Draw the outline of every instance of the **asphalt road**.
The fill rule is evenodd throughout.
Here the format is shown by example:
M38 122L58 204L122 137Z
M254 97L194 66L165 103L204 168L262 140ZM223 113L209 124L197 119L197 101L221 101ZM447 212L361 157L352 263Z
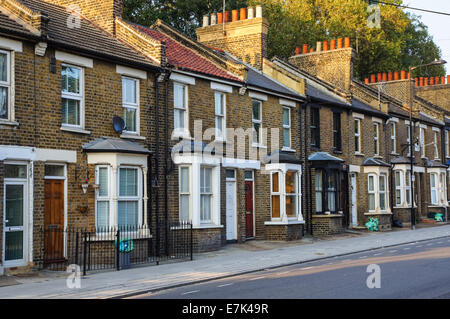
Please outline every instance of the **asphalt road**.
M362 298L366 299L375 298L439 298L450 299L450 237L446 238L414 243L317 261L251 273L222 279L165 290L152 292L132 297L140 299L279 299L337 298L341 299L352 298ZM379 278L373 269L367 273L368 265L379 265ZM371 285L375 287L370 289L367 284L368 278ZM376 287L379 283L380 288Z

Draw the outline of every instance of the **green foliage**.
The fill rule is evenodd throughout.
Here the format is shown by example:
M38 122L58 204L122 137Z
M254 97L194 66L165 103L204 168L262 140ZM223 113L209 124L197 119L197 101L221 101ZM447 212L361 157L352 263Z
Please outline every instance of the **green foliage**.
M359 51L355 67L355 75L362 78L374 73L402 70L414 65L424 64L440 58L441 54L439 47L435 44L426 27L417 16L411 15L394 6L381 5L381 28L369 28L367 21L372 12L368 12L368 0L226 0L226 10L262 4L264 8L264 15L270 22L268 39L269 45L268 51L269 57L277 56L287 58L293 55L296 47L305 44L315 47L316 42L350 36L353 47ZM124 18L130 21L149 26L159 18L195 39L195 30L201 23L204 14L222 10L223 0L124 0L125 6ZM413 76L440 76L445 74L443 65L434 67L417 69ZM386 3L402 4L404 0L385 0Z

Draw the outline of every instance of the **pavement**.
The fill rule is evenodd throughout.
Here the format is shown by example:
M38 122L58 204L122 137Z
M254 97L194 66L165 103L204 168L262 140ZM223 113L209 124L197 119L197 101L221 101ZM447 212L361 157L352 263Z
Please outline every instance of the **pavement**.
M150 291L154 291L238 275L273 268L301 263L388 247L450 236L450 225L440 225L432 227L422 227L415 230L402 229L384 233L350 232L335 237L318 239L306 238L300 241L286 243L259 241L251 241L244 244L227 245L219 251L194 255L193 261L148 266L123 270L89 274L81 279L81 288L67 288L67 273L40 272L31 277L14 277L13 285L2 285L0 276L0 299L18 298L43 299L73 299L116 298L130 296Z

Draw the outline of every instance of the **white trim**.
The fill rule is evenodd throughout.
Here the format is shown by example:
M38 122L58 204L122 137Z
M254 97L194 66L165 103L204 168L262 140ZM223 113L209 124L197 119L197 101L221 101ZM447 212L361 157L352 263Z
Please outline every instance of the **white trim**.
M427 125L419 123L418 122L416 126L421 127L419 128L427 129Z
M400 123L399 122L399 118L393 117L392 116L389 120L390 120L390 122Z
M262 167L260 161L254 160L250 160L235 158L230 158L224 157L222 160L222 166L226 168L250 169L254 169L258 170Z
M57 60L67 63L89 68L93 68L93 59L87 58L72 54L61 51L56 50L55 52L55 56L56 60Z
M294 101L283 99L280 98L279 101L280 104L284 106L287 106L295 108L297 104L296 103L295 101Z
M239 87L242 87L242 83L233 83L233 82L220 79L212 77L201 75L194 73L178 70L172 72L174 73L181 74L183 74L192 77L208 80L213 82L222 83L228 85ZM228 73L232 75L232 74L228 72Z
M35 160L38 161L43 161L48 162L46 161L65 163L76 163L77 161L77 151L62 150L54 149L36 149L36 153Z
M250 98L258 99L258 100L262 101L266 101L268 100L268 96L267 95L258 93L253 91L249 91L248 94Z
M17 52L22 52L23 50L23 45L21 41L18 41L3 37L0 37L0 48Z
M353 165L349 165L349 172L352 173L360 173L361 171L361 167L359 166Z
M69 150L49 149L29 147L20 146L0 145L0 161L6 160L45 161L59 162L76 163L77 159L77 152Z
M377 123L382 124L383 122L383 120L379 118L373 117L372 116L372 121Z
M116 73L126 76L147 80L147 72L145 71L127 67L120 65L116 65Z
M227 93L233 93L233 89L232 86L227 85L218 83L216 82L211 82L210 85L211 89Z
M134 118L135 131L131 131L125 130L123 135L135 135L140 136L140 80L136 78L132 78L122 75L121 83L122 85L122 101L123 117L126 123L125 114L125 110L130 109L135 111L135 120ZM124 93L124 80L128 80L134 82L135 96L135 103L126 102L124 99L125 98Z
M188 76L175 73L171 73L170 77L170 81L171 80L175 82L179 82L184 84L195 85L196 81L197 80L193 77Z
M91 133L91 131L86 130L79 127L68 126L64 124L62 124L60 128L61 131L71 132L76 133L90 135Z
M432 131L440 132L440 129L436 127L432 127Z
M71 65L63 63L62 66L60 75L62 80L62 72L64 67L69 68L78 69L80 73L79 80L79 93L64 92L64 88L61 87L61 99L74 100L79 101L79 124L73 124L63 123L64 119L62 119L61 123L62 127L67 128L78 128L84 131L85 125L85 72L84 68L75 65Z
M356 118L363 120L361 119L364 119L364 114L353 112L352 115L355 119Z

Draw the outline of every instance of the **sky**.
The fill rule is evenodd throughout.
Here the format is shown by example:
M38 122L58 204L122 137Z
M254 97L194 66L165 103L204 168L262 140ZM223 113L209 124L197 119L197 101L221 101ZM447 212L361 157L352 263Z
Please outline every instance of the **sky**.
M432 35L435 42L441 49L442 53L442 58L447 61L446 68L448 74L450 74L450 16L441 15L413 10L406 10L420 16L423 23L428 26L428 30L431 36ZM443 12L450 13L450 0L404 0L404 4L412 7Z

